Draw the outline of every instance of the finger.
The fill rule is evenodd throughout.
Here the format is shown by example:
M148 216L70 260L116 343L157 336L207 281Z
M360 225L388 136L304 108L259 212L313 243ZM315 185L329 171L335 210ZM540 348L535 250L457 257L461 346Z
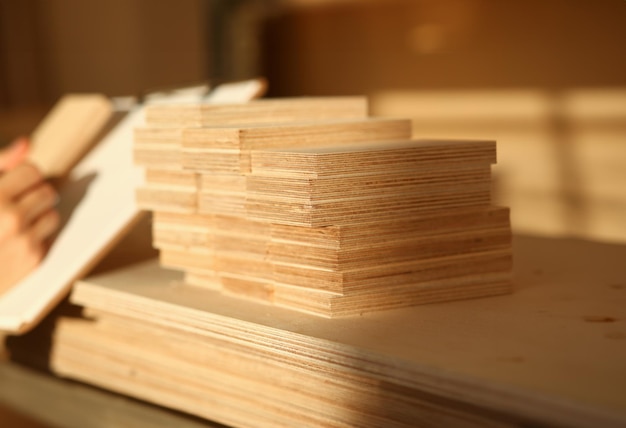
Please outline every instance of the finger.
M0 244L20 234L24 228L24 224L22 216L14 204L8 204L4 206L0 206Z
M33 164L23 163L0 176L0 205L3 201L5 203L14 199L43 180L43 176Z
M25 137L21 137L12 142L10 146L0 151L0 171L4 171L12 169L24 161L28 153L29 145L29 140Z
M58 229L60 225L60 214L55 210L50 210L41 216L33 223L28 232L32 240L40 243L51 237Z
M30 225L35 219L55 206L58 197L56 192L51 185L44 182L42 182L21 195L14 204L15 208L20 216L23 225Z

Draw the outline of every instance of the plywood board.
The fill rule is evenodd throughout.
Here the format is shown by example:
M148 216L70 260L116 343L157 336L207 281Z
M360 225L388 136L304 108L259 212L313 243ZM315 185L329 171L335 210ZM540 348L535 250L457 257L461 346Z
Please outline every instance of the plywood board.
M318 426L324 425L321 415L334 415L332 420L385 427L402 414L405 426L439 426L449 416L456 426L487 426L488 421L495 424L588 427L618 427L626 425L626 348L621 329L626 313L624 247L572 240L554 240L520 237L515 240L516 293L506 296L400 309L345 319L329 320L238 300L210 290L171 286L183 276L149 264L80 283L73 295L74 302L86 306L99 322L70 326L58 337L59 351L56 368L61 373L176 408L242 426L250 422L269 427L269 415ZM203 393L211 401L196 401ZM185 345L191 352L180 352Z
M186 103L152 106L146 111L146 121L149 126L159 126L183 128L222 126L230 124L275 123L295 121L358 118L366 117L368 113L367 97L313 97L264 99L246 103L230 103L226 101L214 104L202 103ZM255 98L251 95L249 99Z
M362 118L358 119L335 119L314 121L283 123L279 122L250 126L243 125L206 128L191 128L184 130L182 138L183 155L182 162L183 168L199 172L212 173L237 173L246 174L250 172L250 155L252 150L293 147L330 146L340 144L356 144L375 141L380 142L410 139L410 122L403 119Z
M287 176L317 178L340 175L365 175L391 169L395 171L412 170L431 171L439 169L463 169L481 165L496 164L496 142L485 140L441 140L407 139L395 141L362 142L358 144L341 144L301 147L287 147L268 149L260 148L251 152L251 174L256 175Z

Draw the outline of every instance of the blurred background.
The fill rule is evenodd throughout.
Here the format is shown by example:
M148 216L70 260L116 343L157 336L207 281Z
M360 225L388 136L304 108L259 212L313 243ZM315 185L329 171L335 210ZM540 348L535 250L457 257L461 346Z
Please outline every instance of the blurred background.
M0 140L5 141L30 132L60 95L70 92L100 92L112 96L139 95L145 92L208 81L213 83L262 76L269 80L269 96L334 95L367 95L374 115L412 118L415 138L446 138L497 139L499 164L494 168L494 202L511 206L514 229L518 232L619 242L626 242L626 0L187 0L0 0Z

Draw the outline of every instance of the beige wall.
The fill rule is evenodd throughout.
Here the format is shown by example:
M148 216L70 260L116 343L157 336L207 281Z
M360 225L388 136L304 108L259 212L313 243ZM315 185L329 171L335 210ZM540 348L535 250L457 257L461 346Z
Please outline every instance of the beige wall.
M511 206L514 228L518 231L555 235L568 235L620 242L626 242L626 24L626 1L620 0L373 0L332 2L296 1L268 24L266 31L266 63L272 96L362 94L370 95L372 114L412 117L415 137L456 138L486 138L498 140L499 165L494 168L495 202Z
M318 6L287 8L267 25L267 68L272 77L273 94L354 94L389 88L449 89L530 87L534 88L609 87L626 84L626 56L623 48L626 36L626 1L619 0L376 0L322 2L292 0L285 3L322 5Z

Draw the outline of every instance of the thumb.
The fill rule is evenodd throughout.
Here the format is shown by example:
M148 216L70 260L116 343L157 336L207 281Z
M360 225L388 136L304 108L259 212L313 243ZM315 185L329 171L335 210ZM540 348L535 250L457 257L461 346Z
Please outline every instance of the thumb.
M28 153L29 145L29 140L25 137L20 137L12 142L9 146L1 150L0 151L0 171L3 171L11 169L23 162Z

